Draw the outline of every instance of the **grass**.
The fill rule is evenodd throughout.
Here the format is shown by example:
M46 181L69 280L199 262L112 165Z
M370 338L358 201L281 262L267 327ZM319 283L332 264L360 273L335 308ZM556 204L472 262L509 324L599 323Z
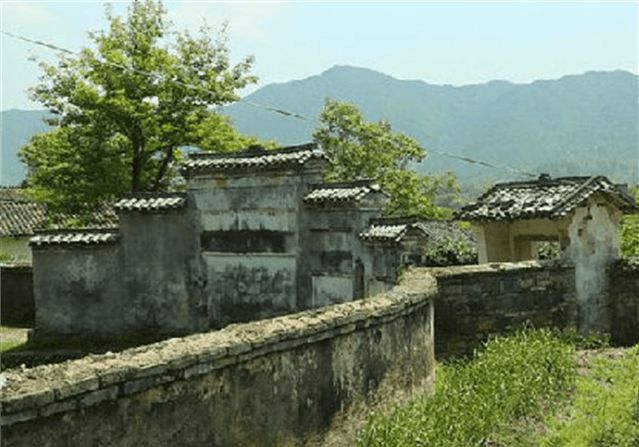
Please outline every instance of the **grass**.
M438 365L436 395L420 397L407 405L396 407L387 414L373 414L357 439L360 446L424 446L559 447L639 447L639 345L629 349L609 348L606 337L599 334L583 338L575 331L523 330L512 336L493 339L471 359Z
M24 330L21 328L17 328L6 326L0 326L0 354L11 350L18 349L25 344L24 335Z
M24 342L20 341L0 341L0 353L3 353L14 349L22 345L24 345Z
M501 445L492 441L502 432L509 430L513 422L527 418L541 418L547 410L548 402L565 398L573 388L576 377L576 363L574 357L574 346L547 330L535 330L525 329L511 336L493 339L470 360L438 366L436 390L435 395L422 397L407 405L397 407L387 414L373 414L358 438L358 445L363 446L468 446Z
M568 414L549 421L549 433L540 439L539 445L546 447L605 447L609 446L628 447L639 447L639 345L627 350L622 359L596 359L589 372L579 377Z

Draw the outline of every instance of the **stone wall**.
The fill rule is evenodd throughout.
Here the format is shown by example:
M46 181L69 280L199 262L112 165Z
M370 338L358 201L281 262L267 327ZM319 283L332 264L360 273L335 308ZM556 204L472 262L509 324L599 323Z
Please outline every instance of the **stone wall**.
M437 277L438 291L436 302L435 336L437 357L443 357L468 354L491 335L504 333L526 324L536 327L562 327L577 326L578 314L575 287L574 269L560 264L531 261L518 263L506 263L426 269Z
M0 293L1 301L0 305L1 325L23 326L28 327L33 326L34 320L35 310L33 284L33 270L31 266L9 265L0 265Z
M609 270L609 292L611 323L610 331L613 342L622 345L633 345L639 343L639 259L635 259L631 261L620 261L613 265Z
M234 325L218 331L174 339L113 354L94 356L61 364L5 371L5 386L0 392L2 403L2 446L85 446L89 445L160 446L298 445L325 442L334 445L354 445L354 431L365 419L369 409L378 402L391 405L417 392L430 391L434 378L433 314L434 280L427 273L406 277L401 286L376 297L252 323Z

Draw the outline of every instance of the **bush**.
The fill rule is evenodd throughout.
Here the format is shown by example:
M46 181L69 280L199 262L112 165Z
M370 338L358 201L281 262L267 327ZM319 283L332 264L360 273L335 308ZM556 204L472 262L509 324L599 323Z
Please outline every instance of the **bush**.
M462 446L485 445L493 434L510 423L513 419L542 414L544 403L568 392L574 384L576 369L573 347L547 330L533 330L525 329L509 337L496 338L490 341L468 361L460 361L438 367L436 391L433 397L425 396L405 406L396 407L388 414L372 415L366 426L358 436L359 446Z
M424 258L423 265L428 266L438 266L461 265L476 264L478 261L478 253L476 243L466 239L458 237L445 237L440 240L428 244L424 250L423 257Z

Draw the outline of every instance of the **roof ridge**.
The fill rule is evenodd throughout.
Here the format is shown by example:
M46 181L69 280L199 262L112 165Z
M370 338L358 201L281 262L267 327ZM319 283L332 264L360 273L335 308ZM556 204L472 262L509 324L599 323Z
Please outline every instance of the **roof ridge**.
M322 188L326 189L331 188L352 187L357 186L369 186L380 185L373 179L357 179L357 180L338 182L326 182L313 184L309 185L313 188Z
M275 149L268 149L258 145L248 147L237 152L224 153L208 151L193 152L188 155L189 159L195 159L208 158L212 159L221 158L248 158L264 156L299 152L316 150L320 150L317 144L313 142L309 142L307 143L282 147Z
M588 188L593 184L601 180L606 178L602 176L592 176L579 186L556 205L550 210L550 215L554 215L572 201L576 197Z
M141 198L154 198L158 197L162 198L179 197L186 197L187 193L186 191L142 191L140 192L131 192L126 194L115 200L116 204L120 200L124 199Z
M44 235L67 234L77 233L79 234L108 233L115 233L119 232L119 227L84 227L80 228L71 228L49 229L39 229L34 231L33 235Z

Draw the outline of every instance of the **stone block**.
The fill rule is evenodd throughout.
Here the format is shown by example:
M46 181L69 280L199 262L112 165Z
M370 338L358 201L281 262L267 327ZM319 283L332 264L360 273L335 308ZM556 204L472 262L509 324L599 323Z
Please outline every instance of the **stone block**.
M53 390L45 390L43 391L35 392L31 394L21 395L17 396L16 398L2 401L2 413L13 413L22 411L31 408L35 408L49 403L54 401L54 394Z
M70 383L55 390L55 396L56 400L63 400L73 396L98 389L100 386L100 381L99 377L95 376L79 381Z
M183 375L184 379L188 379L191 377L202 375L209 373L213 368L212 364L208 363L200 363L202 364L197 364L188 368L183 371Z
M74 398L63 401L54 402L41 408L40 411L40 417L47 417L54 414L72 411L78 408L79 400Z
M79 407L86 407L91 406L103 401L108 400L113 400L117 398L119 393L119 386L115 385L108 388L96 390L85 394L79 397L78 402Z
M166 373L168 369L168 364L163 363L161 364L150 365L137 369L135 369L133 373L133 378L139 378L160 375Z
M168 362L168 369L173 370L182 370L188 367L193 365L199 361L196 355L188 354L184 355L180 356L173 359Z
M100 386L103 387L107 387L114 384L119 383L132 379L136 371L131 367L125 368L115 368L99 374Z
M36 418L38 414L37 409L31 409L15 413L5 414L4 413L0 415L0 426L4 427L12 425L16 423L28 421Z
M251 344L250 342L239 342L235 343L231 344L233 345L228 346L228 355L233 356L248 352L252 349Z
M127 382L122 385L122 391L124 395L128 395L144 391L155 386L160 385L174 381L175 377L172 375L167 374L160 376L154 376L131 380Z

